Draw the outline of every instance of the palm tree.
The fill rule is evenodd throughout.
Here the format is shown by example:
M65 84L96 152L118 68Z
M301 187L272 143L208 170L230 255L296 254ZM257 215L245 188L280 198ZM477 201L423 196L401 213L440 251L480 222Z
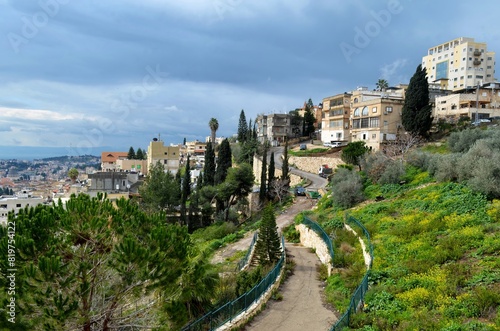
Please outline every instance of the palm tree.
M219 126L219 124L216 118L211 118L208 124L210 124L209 125L211 132L211 141L213 145L214 147L215 145L216 131L218 130Z
M376 84L377 90L380 91L385 91L389 86L388 81L384 79L379 79Z

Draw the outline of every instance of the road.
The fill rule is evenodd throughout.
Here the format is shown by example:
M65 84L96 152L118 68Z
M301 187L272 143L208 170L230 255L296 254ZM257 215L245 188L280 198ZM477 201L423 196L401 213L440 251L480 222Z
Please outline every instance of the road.
M310 181L312 183L308 187L309 190L317 190L326 186L328 182L328 180L319 176L319 175L300 170L293 167L289 167L290 172L297 175ZM283 147L273 147L270 152L275 152L275 160L276 168L281 169L282 166L281 157L283 153Z

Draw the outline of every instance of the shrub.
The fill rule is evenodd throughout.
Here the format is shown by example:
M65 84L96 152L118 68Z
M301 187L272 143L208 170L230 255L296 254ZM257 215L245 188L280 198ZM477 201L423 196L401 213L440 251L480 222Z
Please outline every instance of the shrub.
M283 231L285 238L288 242L295 243L299 243L300 241L300 232L296 230L295 225L296 224L291 224L283 229Z
M387 184L396 184L400 182L402 178L405 174L405 170L403 164L399 161L394 161L392 160L388 162L387 161L385 169L381 175L379 180L378 183L382 185Z
M436 170L434 176L437 180L442 182L447 181L456 181L459 176L458 171L458 167L461 161L461 155L457 154L447 154L445 155L441 155L436 158Z
M363 187L360 175L356 172L341 168L336 172L332 178L332 199L334 204L342 208L349 208L360 202L364 200Z
M485 131L475 128L473 129L467 129L462 131L456 132L451 133L448 139L448 144L451 151L456 153L460 153L466 152L473 146L476 141L485 137Z

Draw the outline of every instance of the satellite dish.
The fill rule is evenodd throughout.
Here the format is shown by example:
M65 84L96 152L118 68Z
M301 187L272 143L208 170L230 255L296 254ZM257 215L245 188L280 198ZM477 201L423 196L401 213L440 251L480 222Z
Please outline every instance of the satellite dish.
M153 138L153 142L154 140L155 142L159 140L157 138Z

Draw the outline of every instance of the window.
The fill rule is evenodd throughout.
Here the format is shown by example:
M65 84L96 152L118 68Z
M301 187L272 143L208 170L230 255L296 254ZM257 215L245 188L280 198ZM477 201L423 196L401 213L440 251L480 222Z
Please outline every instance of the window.
M164 155L168 155L168 152L164 152Z
M492 60L492 57L488 57L487 60L490 61Z
M372 134L372 139L376 139L376 134Z
M366 107L363 107L361 116L362 115L363 116L367 116L368 114L368 107L364 106Z
M361 121L361 128L368 128L369 124L369 118L362 118Z
M468 75L467 78L470 78L468 79L472 78L472 75Z
M362 134L362 139L365 140L367 139L366 134Z
M481 75L476 75L476 79L483 79L483 76Z
M372 128L378 128L379 126L379 117L371 117L369 122L369 126Z
M391 113L393 111L393 107L391 106L386 106L386 111L387 113Z
M464 78L464 76L461 76L460 79L463 80Z
M359 108L356 108L354 111L354 117L359 117L360 116L360 112Z
M354 119L352 123L353 130L354 129L359 129L360 127L360 119Z
M376 113L377 111L377 107L373 107L372 110L373 113Z
M383 123L384 127L387 127L388 125L388 121L384 121Z
M354 98L354 103L357 103L358 102L358 98Z
M20 204L16 204L16 208L21 208L21 204L19 203Z

